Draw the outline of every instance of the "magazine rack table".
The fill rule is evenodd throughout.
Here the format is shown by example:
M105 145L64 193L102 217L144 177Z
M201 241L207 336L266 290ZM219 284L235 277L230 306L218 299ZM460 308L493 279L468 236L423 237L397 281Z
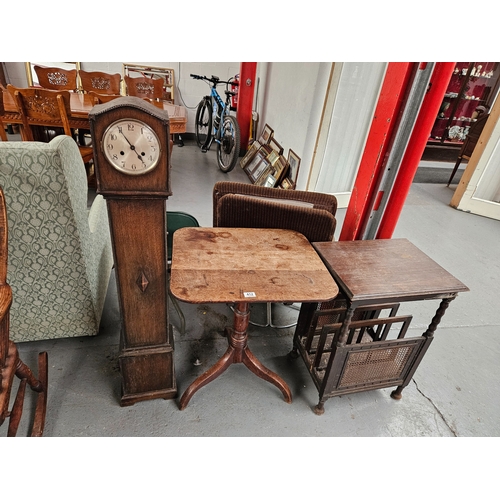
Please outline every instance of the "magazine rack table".
M302 234L290 230L243 228L181 228L174 233L170 288L173 295L181 301L193 303L235 303L233 328L226 329L229 346L218 362L195 380L186 390L180 399L179 408L183 410L195 392L219 376L233 363L242 363L254 374L278 387L289 404L292 399L290 389L282 378L265 367L253 354L247 346L249 317L249 303L254 302L290 302L329 301L337 295L338 287L312 246Z
M325 400L334 396L374 389L397 386L390 396L400 400L402 391L410 381L432 340L434 333L451 301L461 292L469 291L466 286L450 274L406 239L374 240L327 242L312 243L332 274L340 290L339 296L325 308L317 309L317 304L303 304L294 338L294 349L290 356L295 357L300 353L319 392L319 402L314 411L318 414L323 414ZM405 338L412 316L397 316L400 302L425 300L440 299L440 304L426 331L419 337Z

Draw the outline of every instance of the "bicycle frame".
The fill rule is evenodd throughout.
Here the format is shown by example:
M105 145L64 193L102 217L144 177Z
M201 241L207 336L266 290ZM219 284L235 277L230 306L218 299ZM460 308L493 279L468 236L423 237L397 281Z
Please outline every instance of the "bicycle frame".
M229 110L230 106L229 102L230 96L227 96L226 102L224 102L219 94L216 89L216 83L212 83L210 96L205 97L211 100L212 114L213 119L212 122L212 128L210 140L207 146L207 150L210 148L213 142L220 143L220 138L221 124L223 123L225 115L229 114Z

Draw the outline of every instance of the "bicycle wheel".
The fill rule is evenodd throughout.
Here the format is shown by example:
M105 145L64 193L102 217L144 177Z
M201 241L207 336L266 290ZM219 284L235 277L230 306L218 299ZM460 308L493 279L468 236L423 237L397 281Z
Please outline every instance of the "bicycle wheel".
M235 117L227 115L223 119L221 138L217 146L217 159L220 170L224 172L228 172L232 170L236 164L239 155L240 147L240 131L238 123Z
M202 148L207 145L210 140L211 135L212 123L212 111L211 100L208 98L204 98L199 104L196 112L195 125L195 130L197 143L200 148Z

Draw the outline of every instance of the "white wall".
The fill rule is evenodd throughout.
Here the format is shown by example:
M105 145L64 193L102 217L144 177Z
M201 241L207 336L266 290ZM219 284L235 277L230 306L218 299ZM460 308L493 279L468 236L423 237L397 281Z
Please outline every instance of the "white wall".
M274 130L274 136L277 141L284 149L284 155L288 155L288 150L292 149L301 159L297 184L297 189L305 189L320 123L320 118L325 98L330 70L332 63L308 62L270 62L257 64L258 91L257 100L257 107L259 114L258 134L266 123Z

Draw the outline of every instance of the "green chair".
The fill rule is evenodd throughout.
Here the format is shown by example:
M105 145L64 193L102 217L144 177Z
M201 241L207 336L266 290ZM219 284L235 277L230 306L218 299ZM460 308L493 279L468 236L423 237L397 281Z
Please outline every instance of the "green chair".
M173 235L176 230L185 227L199 227L199 224L195 217L187 213L178 211L167 211L167 256L169 269L171 264L173 247ZM185 318L175 297L170 292L170 287L169 289L169 296L177 312L181 322L181 335L185 334Z
M27 141L0 142L0 183L3 188L8 209L9 247L8 281L13 291L13 302L10 312L10 339L15 342L26 342L68 337L93 336L98 333L113 264L113 256L106 204L101 194L94 197L90 208L85 167L79 150L73 138L64 135L55 137L50 143Z

